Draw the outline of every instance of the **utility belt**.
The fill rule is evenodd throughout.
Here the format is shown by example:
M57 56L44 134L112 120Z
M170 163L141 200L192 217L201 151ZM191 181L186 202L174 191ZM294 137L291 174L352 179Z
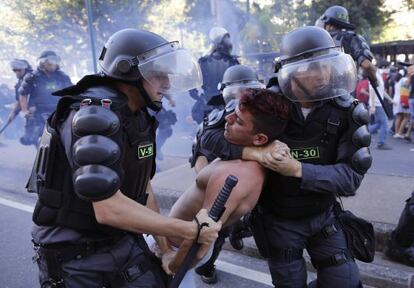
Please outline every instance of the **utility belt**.
M48 281L51 287L64 288L65 284L63 278L62 265L69 261L82 259L92 255L102 248L114 246L125 237L129 234L125 233L108 239L93 241L88 241L76 243L70 242L63 242L43 245L33 242L36 253L33 259L34 263L41 257L46 263L49 279ZM166 287L170 278L161 268L161 260L156 257L149 249L142 235L140 234L130 234L134 239L139 247L143 252L145 256L137 263L118 273L107 283L105 283L105 287L122 287L126 286L150 270L153 272L157 281L152 287Z

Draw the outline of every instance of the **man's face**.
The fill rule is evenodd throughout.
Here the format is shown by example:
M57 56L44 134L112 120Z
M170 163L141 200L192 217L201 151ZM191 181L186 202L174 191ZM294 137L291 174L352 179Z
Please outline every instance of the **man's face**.
M253 117L251 113L245 110L241 112L238 106L237 106L234 112L226 116L226 120L224 136L225 136L226 140L233 144L245 146L251 146L253 143L254 137L256 134L254 131Z
M25 74L25 69L13 69L13 71L18 79L24 78L23 77Z
M324 66L322 67L317 67L311 68L306 71L298 71L292 78L292 89L296 95L303 95L303 99L309 98L306 96L310 96L319 95L323 91L329 86L331 70L330 71L330 66Z
M170 84L168 76L166 73L156 72L155 72L146 77L148 78L144 81L143 80L144 88L150 97L152 101L159 102L162 98L165 93L160 92L162 91L166 91L170 89Z

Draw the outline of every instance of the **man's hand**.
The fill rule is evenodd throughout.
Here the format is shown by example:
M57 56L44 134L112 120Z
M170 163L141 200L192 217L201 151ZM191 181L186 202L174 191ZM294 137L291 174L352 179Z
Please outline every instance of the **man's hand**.
M173 261L176 254L176 252L170 249L163 254L161 256L162 267L165 272L169 275L173 275L174 273L175 272L171 271L169 266L172 261Z
M218 238L218 233L221 229L222 223L221 221L216 222L208 216L207 210L205 209L201 209L196 216L201 227L200 233L197 242L200 244L204 244L209 245L213 242Z
M301 178L302 176L302 167L301 162L291 157L290 154L276 152L276 151L264 155L264 161L263 166L276 172L284 176L287 176Z

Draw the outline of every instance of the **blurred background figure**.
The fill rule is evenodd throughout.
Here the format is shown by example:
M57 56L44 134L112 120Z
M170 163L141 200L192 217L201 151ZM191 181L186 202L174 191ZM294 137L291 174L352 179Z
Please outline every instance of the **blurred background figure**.
M38 66L36 71L26 74L23 79L21 85L18 90L21 110L26 119L25 132L23 136L19 139L23 145L33 145L37 146L39 137L41 136L45 122L48 117L55 109L59 97L52 96L51 93L58 90L66 87L72 85L71 81L68 75L61 71L59 65L61 58L53 51L48 50L43 52L38 59Z
M191 113L193 120L199 124L204 118L205 114L216 108L224 108L224 101L217 87L218 83L222 80L225 70L234 65L240 64L236 56L231 54L233 46L231 41L229 32L222 27L213 27L208 34L212 44L212 49L210 54L202 57L198 60L201 69L203 80L202 91L200 95L198 90L194 89L190 91L190 96L196 101L193 106Z
M15 89L15 100L16 100L8 117L8 121L10 121L10 122L14 120L16 116L20 111L21 110L19 100L19 95L18 91L22 83L24 76L28 73L34 72L30 64L26 60L22 59L13 59L10 63L12 70L15 74L18 81L17 82L14 87Z
M171 109L167 109L163 103L161 110L155 114L155 116L158 122L158 126L156 140L156 160L164 160L164 155L162 151L162 148L168 138L172 137L173 131L172 126L176 124L177 120L177 116L175 112ZM168 101L170 107L172 108L176 106L176 103L174 99L171 95L165 95L165 97Z

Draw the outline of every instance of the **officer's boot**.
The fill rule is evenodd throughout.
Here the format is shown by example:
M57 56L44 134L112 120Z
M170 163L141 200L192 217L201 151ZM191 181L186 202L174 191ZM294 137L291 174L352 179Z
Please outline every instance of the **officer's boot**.
M414 191L412 197L405 202L407 202L401 215L399 221L397 228L393 231L387 247L385 252L386 256L387 256L393 260L407 265L414 266Z
M250 213L246 215L241 219L235 223L233 225L232 231L229 237L229 241L233 248L237 250L241 250L244 246L243 239L244 238L252 236L252 233L250 227Z

